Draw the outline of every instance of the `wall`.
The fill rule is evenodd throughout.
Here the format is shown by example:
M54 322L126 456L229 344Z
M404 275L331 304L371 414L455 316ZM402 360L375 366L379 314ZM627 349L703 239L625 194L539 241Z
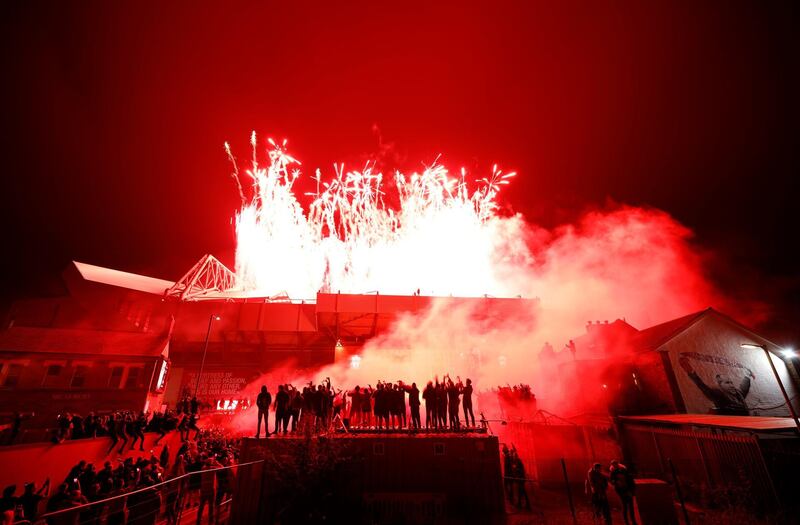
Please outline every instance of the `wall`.
M700 390L680 364L680 358L686 358L698 376L709 388L719 388L716 377L727 378L733 383L734 388L740 389L751 371L756 377L749 379L750 386L744 397L750 415L771 416L788 416L789 412L763 350L740 347L743 342L763 342L758 337L719 316L707 315L661 348L667 352L687 413L709 414L715 404ZM799 392L791 379L785 364L779 357L773 355L773 361L791 398L795 398Z
M265 459L262 498L237 498L258 484L249 476L241 475L231 523L271 523L276 521L277 512L295 501L294 507L303 513L312 513L326 505L326 514L333 524L344 518L350 523L373 522L439 522L446 516L462 516L475 523L490 523L504 513L500 463L497 438L493 436L428 435L411 437L370 435L317 438L243 439L241 462ZM428 513L426 519L418 520L419 513ZM292 522L291 516L284 514L285 522Z

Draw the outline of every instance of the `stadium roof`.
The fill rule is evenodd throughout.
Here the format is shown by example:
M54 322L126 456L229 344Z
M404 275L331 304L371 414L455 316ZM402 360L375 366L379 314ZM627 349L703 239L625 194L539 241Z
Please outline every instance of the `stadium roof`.
M318 293L315 298L291 298L283 294L269 297L257 291L243 290L237 287L236 275L211 255L206 255L197 262L181 279L176 282L74 261L72 265L76 269L80 279L89 282L166 297L170 297L182 301L238 302L312 304L321 296L359 297L363 296L372 297L371 301L383 302L387 297L406 298L406 303L416 304L434 296L398 295L383 296L374 292L367 294L328 294ZM488 296L478 297L462 297L469 300L483 300L488 303L525 300L520 297L512 298L496 298Z
M74 260L73 263L80 274L85 280L116 287L125 288L152 294L163 295L167 289L171 288L175 283L170 281L146 276L112 269L80 262Z

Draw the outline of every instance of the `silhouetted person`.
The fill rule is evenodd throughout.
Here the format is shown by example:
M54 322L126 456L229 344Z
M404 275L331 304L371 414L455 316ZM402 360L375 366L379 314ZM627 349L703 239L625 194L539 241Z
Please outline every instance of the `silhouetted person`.
M457 431L460 427L459 414L459 405L460 401L459 397L460 393L459 386L455 384L448 378L447 394L448 404L448 412L450 424L450 428Z
M71 421L72 419L70 413L58 415L57 425L57 429L53 439L53 443L60 443L69 438L70 434L71 425L72 425Z
M268 422L268 414L269 408L272 402L271 394L269 392L266 385L262 385L261 390L256 399L256 405L258 410L257 431L255 437L259 439L262 420L263 418L265 433L269 437Z
M144 430L146 426L147 422L147 416L142 412L136 419L132 421L131 428L132 430L133 440L131 444L131 450L133 450L136 444L138 439L140 443L140 451L143 451L144 435Z
M373 394L374 401L373 405L376 429L382 429L384 421L385 407L384 385L379 382Z
M33 522L38 515L38 508L41 501L49 495L50 484L50 480L48 477L45 482L37 492L34 483L27 483L25 486L23 495L19 498L19 504L22 505L24 518L29 521Z
M717 383L717 388L707 386L696 373L686 357L681 357L678 362L686 372L688 376L708 399L714 404L713 412L722 415L750 415L749 409L745 400L750 391L751 379L756 379L751 369L745 369L747 373L737 388L729 377L718 374L714 377Z
M8 444L13 444L18 436L20 431L23 419L23 415L19 412L15 412L11 428Z
M418 430L421 428L420 411L420 392L415 382L412 382L411 386L406 388L409 395L409 403L411 419L411 425L413 429Z
M299 391L293 386L291 387L290 404L289 402L291 421L291 432L296 432L301 415L303 404L303 400Z
M475 419L473 411L472 399L473 389L471 379L467 378L466 381L466 385L462 389L462 393L463 397L462 402L465 419L465 425L468 426L471 418L471 426L475 428Z
M159 463L162 468L166 470L169 466L169 460L170 456L169 451L168 444L165 444L162 448L159 458Z
M226 496L231 496L232 494L234 482L233 473L232 469L224 469L216 471L217 481L216 504L218 515L220 507ZM230 465L227 455L221 459L221 465L226 467Z
M588 471L585 483L585 492L590 495L595 519L602 516L607 524L611 524L611 516L609 503L607 493L609 483L607 477L601 472L601 463L595 463L592 468Z
M84 428L84 436L88 438L94 438L97 436L98 426L98 417L91 411L84 420L83 424Z
M396 389L394 384L390 383L386 385L386 391L385 395L386 399L387 411L389 415L389 428L398 428L400 421L400 408L399 389Z
M107 525L121 525L125 523L126 497L118 497L108 502L107 513ZM122 496L126 493L125 484L125 480L121 477L113 479L113 488L108 495L109 497Z
M159 491L153 488L128 496L127 503L129 513L127 525L152 525L156 523L161 505L161 496ZM149 487L154 484L154 480L148 476L142 480L140 488Z
M371 387L368 385L361 393L361 412L362 426L365 426L369 427L371 422L372 406L372 394Z
M115 417L115 431L118 437L118 438L122 440L122 444L119 451L120 454L124 453L124 449L126 445L128 440L126 430L126 417L121 414L118 414L118 417Z
M199 415L195 413L190 415L188 419L187 440L188 438L189 431L193 430L195 431L194 440L198 439L200 433L200 429L197 424L199 419Z
M351 398L350 425L354 427L361 424L362 420L361 415L362 398L360 386L356 385L354 389L346 394L347 396Z
M425 403L426 415L426 428L436 428L437 424L436 419L436 392L432 382L428 381L427 385L423 391L422 396Z
M517 454L514 454L512 465L512 476L514 479L514 485L516 486L517 502L518 507L523 508L523 498L524 500L524 509L531 510L530 502L525 485L526 481L526 474L523 462L521 460Z
M106 429L108 434L112 441L107 453L110 453L115 447L118 444L120 437L117 433L117 422L116 420L118 416L117 414L112 414L108 419Z
M407 391L405 387L401 381L395 388L396 394L396 409L398 413L400 428L404 428L408 427L407 414L406 393Z
M576 358L576 345L573 340L569 340L569 341L566 346L570 353L574 361Z
M78 414L73 414L71 420L71 426L72 430L71 432L70 439L82 439L84 436L84 431L83 427L84 423L84 419Z
M635 487L635 481L633 476L627 467L616 460L612 460L610 468L609 480L619 497L622 503L622 510L624 522L628 524L636 525L634 505Z
M13 524L15 520L15 510L19 499L15 495L16 489L16 485L10 485L5 488L0 499L0 518L2 525Z
M502 445L503 465L503 474L504 488L508 501L513 504L515 503L514 492L513 474L514 466L513 455L505 444Z
M193 396L190 401L190 411L192 415L194 415L198 414L199 407L199 403L196 397L194 396Z
M443 429L447 428L448 399L445 383L439 383L437 379L436 387L437 411L437 426L439 429Z
M207 472L222 466L212 457L207 459L202 468L202 472L200 475L200 502L197 511L196 525L200 525L204 507L208 505L209 514L208 515L208 523L211 525L214 521L214 512L215 508L217 487L216 475L215 471Z
M284 385L278 385L278 392L276 393L275 404L276 408L275 417L275 425L274 434L278 433L282 425L284 433L286 432L286 426L284 422L287 415L289 396L285 389Z
M185 442L189 440L189 422L192 417L188 412L184 413L178 425L178 429L181 439L181 440Z

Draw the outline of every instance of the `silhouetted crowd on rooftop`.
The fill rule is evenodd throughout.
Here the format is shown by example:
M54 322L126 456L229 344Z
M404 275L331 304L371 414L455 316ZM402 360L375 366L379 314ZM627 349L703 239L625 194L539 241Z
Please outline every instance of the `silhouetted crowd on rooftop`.
M459 377L454 381L446 374L441 381L437 378L420 390L416 383L378 381L374 387L370 384L364 387L357 385L350 390L334 388L328 378L316 385L311 381L300 390L290 384L280 384L274 398L264 384L256 400L258 415L256 437L260 437L262 420L267 436L269 432L268 418L270 407L275 409L273 434L292 432L315 433L328 431L337 427L344 429L395 430L422 430L421 408L424 403L425 411L425 429L442 429L457 430L476 427L472 398L474 391L470 378L463 383ZM464 415L463 425L460 417L461 408Z

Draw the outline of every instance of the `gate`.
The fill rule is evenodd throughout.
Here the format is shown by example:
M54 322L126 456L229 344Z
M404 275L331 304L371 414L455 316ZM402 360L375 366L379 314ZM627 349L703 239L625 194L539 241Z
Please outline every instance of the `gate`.
M779 498L764 459L758 438L750 435L715 434L690 430L680 430L635 424L621 423L623 443L628 460L633 462L640 477L653 477L674 482L669 463L673 463L682 488L689 499L706 503L735 503L757 508L773 508L779 504Z

